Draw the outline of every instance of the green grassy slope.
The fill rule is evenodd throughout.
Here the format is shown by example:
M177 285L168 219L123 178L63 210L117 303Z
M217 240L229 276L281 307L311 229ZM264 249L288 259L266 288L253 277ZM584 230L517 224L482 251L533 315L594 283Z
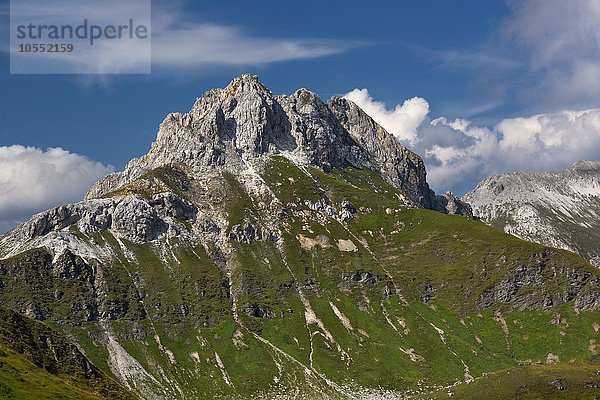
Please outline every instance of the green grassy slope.
M487 399L494 400L521 399L526 400L560 399L569 400L575 399L584 400L593 400L598 399L600 388L600 379L597 366L593 366L586 364L575 363L566 365L534 366L523 366L490 374L468 385L463 384L418 397L422 399L446 399L450 397L467 400Z
M346 398L374 392L408 396L448 394L444 387L463 381L474 382L453 387L457 394L484 397L491 386L504 384L508 371L518 371L523 385L545 396L545 371L563 381L561 395L587 393L576 373L589 374L599 370L600 313L598 309L599 271L572 254L519 240L473 220L419 209L372 172L350 169L325 172L311 168L303 171L285 159L276 157L260 172L268 191L250 193L230 174L215 175L205 179L187 176L184 168L156 170L121 191L147 197L162 190L172 190L203 208L214 207L227 219L226 235L237 225L251 224L274 231L280 240L201 242L179 238L140 244L117 240L108 230L89 236L72 233L116 254L113 260L101 262L64 254L60 265L79 266L66 275L54 266L45 250L39 249L0 262L0 301L8 308L33 311L77 339L91 361L102 370L118 377L142 398L151 393L168 398ZM351 219L342 221L339 212L344 206L356 209Z
M51 399L98 399L102 398L123 399L133 398L127 391L92 365L78 349L63 335L43 324L0 307L0 399L23 399L28 398Z

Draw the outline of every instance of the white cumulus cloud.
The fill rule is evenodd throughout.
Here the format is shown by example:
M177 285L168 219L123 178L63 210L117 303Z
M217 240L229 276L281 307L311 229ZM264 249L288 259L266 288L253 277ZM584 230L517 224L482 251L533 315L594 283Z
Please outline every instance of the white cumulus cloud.
M505 17L489 24L489 30L480 34L487 39L474 46L464 45L452 48L431 48L410 44L404 46L419 57L449 71L470 75L469 94L466 99L445 99L454 102L451 106L453 115L459 115L458 110L471 109L471 113L484 112L502 104L516 106L531 113L569 109L586 109L598 106L600 87L600 0L506 0L509 11ZM468 116L468 112L463 111L462 116Z
M373 100L365 89L351 91L346 97L358 105L377 122L394 135L403 143L423 157L427 167L429 184L438 192L449 190L461 194L475 186L478 181L492 174L519 171L544 171L563 168L579 160L600 160L600 108L577 111L564 110L525 117L503 119L492 127L478 126L465 118L450 121L443 117L432 119L428 118L429 106L424 99L416 98L408 100L388 110L383 103Z
M113 171L112 167L92 160L84 156L67 151L60 148L50 148L46 150L18 145L0 146L0 232L8 231L18 223L27 219L33 214L61 204L81 199L89 187L97 180Z
M425 150L425 159L430 164L429 173L431 184L437 188L455 188L459 193L472 188L477 181L491 174L518 171L544 171L563 168L579 160L600 160L600 108L574 112L566 110L527 117L505 119L492 127L479 127L469 121L462 120L449 122L442 118L431 122L430 129L439 130L444 134L460 137L462 140L450 145L434 145ZM426 134L427 130L423 129L422 133Z
M417 133L417 129L421 123L425 120L429 112L429 104L425 99L418 97L414 97L405 101L402 105L398 105L391 110L386 107L385 103L373 100L367 89L355 89L343 95L345 98L354 102L383 127L389 132L393 134L401 141L414 146L419 140Z

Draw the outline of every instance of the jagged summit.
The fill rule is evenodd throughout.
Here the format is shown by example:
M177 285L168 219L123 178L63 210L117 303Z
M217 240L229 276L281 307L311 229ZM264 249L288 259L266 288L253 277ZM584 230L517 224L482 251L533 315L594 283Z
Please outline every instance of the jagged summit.
M223 91L223 95L229 95L234 96L241 91L265 92L272 95L271 91L259 80L258 76L249 73L245 73L233 79L227 87Z
M58 207L39 214L0 240L0 256L6 257L37 246L52 248L58 255L66 249L77 249L88 254L97 254L98 250L79 246L76 239L61 231L75 223L82 232L94 232L109 229L127 240L142 243L160 238L185 236L188 229L180 225L182 221L200 220L209 224L199 229L210 229L211 224L225 224L222 216L197 217L196 199L174 194L179 189L189 189L190 181L208 187L212 178L218 181L225 174L229 174L250 193L259 197L274 190L264 182L264 174L275 156L282 157L308 174L307 167L314 167L326 172L350 167L373 172L401 193L400 197L409 204L447 213L472 216L470 206L451 195L436 196L427 184L425 167L421 158L402 145L355 104L347 99L334 97L325 103L317 94L303 88L290 95L275 96L255 75L245 74L234 79L223 89L212 89L196 100L190 112L168 114L160 125L157 137L146 155L131 160L123 171L109 175L93 185L82 202ZM266 208L265 218L269 219L281 204L275 198Z
M303 88L290 95L275 96L255 75L244 74L234 79L223 89L211 89L197 100L188 113L171 113L162 122L156 139L147 155L131 161L123 172L110 175L92 187L85 198L98 198L138 178L145 173L161 166L184 163L198 173L208 169L220 168L236 173L250 166L254 169L264 156L282 155L300 165L311 165L327 170L349 166L375 171L394 186L403 191L414 201L424 207L448 213L446 196L436 196L427 184L425 167L421 158L403 146L398 141L348 99L334 97L326 103L316 94ZM468 214L468 205L452 208L463 210Z

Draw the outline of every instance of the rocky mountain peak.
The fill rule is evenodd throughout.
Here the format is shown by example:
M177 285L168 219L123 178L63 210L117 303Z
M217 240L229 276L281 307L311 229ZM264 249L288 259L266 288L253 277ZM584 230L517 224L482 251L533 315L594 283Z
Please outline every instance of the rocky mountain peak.
M259 80L258 76L249 73L245 73L233 79L230 83L223 91L223 95L234 96L241 94L239 93L248 92L263 93L267 93L272 95L269 89Z
M175 164L185 164L195 173L203 173L207 170L223 169L236 174L248 168L260 168L261 160L272 155L283 155L298 164L316 166L326 171L351 166L361 169L369 169L379 174L392 185L406 193L412 200L424 207L444 212L464 210L463 214L469 214L468 204L448 209L448 200L443 196L436 196L427 184L425 167L421 158L402 145L355 104L346 99L334 97L325 103L317 94L303 88L290 95L275 96L255 75L244 74L232 80L224 89L212 89L199 98L188 113L170 113L161 124L156 140L148 154L129 163L125 171L111 175L94 185L85 198L97 198L117 189L158 167ZM455 198L452 203L461 201Z

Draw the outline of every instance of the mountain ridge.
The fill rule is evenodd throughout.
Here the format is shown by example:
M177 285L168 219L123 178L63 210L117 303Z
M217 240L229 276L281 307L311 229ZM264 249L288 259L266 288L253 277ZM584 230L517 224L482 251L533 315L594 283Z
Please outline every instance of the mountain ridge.
M527 240L550 245L576 252L596 265L600 265L600 248L597 244L600 239L600 226L597 222L600 211L600 161L585 161L581 160L562 170L546 172L521 172L491 176L480 182L474 190L466 194L463 199L473 205L474 213L484 221L502 230Z

